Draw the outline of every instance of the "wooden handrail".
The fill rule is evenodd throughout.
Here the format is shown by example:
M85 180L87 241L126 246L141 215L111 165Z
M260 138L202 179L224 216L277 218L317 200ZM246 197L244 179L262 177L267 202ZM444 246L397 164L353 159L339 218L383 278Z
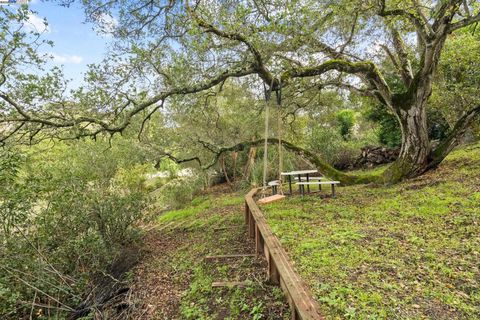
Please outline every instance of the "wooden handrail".
M311 320L325 319L320 312L320 308L313 295L306 284L296 272L285 250L278 239L273 233L267 222L265 217L253 198L260 189L256 188L250 191L245 197L245 222L247 226L250 237L255 238L256 250L257 254L263 254L267 260L268 266L267 271L270 282L274 284L280 285L286 296L292 311L292 319Z

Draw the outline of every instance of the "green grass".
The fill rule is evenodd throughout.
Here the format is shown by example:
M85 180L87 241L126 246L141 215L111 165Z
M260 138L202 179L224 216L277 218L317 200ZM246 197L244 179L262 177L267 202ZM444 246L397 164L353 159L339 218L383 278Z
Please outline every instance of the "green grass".
M212 209L216 209L224 207L233 206L241 204L244 202L244 195L239 195L234 194L232 195L223 195L219 197L200 196L193 199L190 204L185 207L181 209L169 211L159 217L157 221L161 224L163 223L176 221L177 222L184 221L194 219L207 210Z
M186 220L190 218L194 218L204 211L212 208L213 204L211 200L206 196L198 197L192 200L191 204L181 209L169 211L162 215L157 219L160 224L167 222L180 221Z
M452 153L438 169L423 176L390 187L367 185L339 188L337 199L326 198L322 199L315 195L304 197L295 196L262 207L272 228L286 248L300 273L311 287L328 319L480 319L480 145L471 145Z
M367 170L360 169L349 171L349 173L360 176L375 175L381 175L389 166L389 164L383 164L371 169Z
M157 227L169 237L176 237L177 246L168 256L156 257L162 261L160 268L164 271L168 272L171 278L181 286L187 284L186 289L182 292L176 319L196 320L219 319L235 320L240 319L288 319L290 315L288 307L280 288L266 283L266 263L259 259L253 259L249 257L242 259L211 261L205 261L205 256L253 251L253 244L247 235L243 220L243 210L244 196L240 194L223 194L214 193L194 198L192 202L182 209L166 212L157 219ZM213 281L245 281L250 282L246 288L212 288ZM230 227L234 228L214 231L215 227ZM165 318L162 314L158 318Z
M243 204L245 202L245 198L244 195L226 195L222 197L216 199L218 204L221 206L230 206Z

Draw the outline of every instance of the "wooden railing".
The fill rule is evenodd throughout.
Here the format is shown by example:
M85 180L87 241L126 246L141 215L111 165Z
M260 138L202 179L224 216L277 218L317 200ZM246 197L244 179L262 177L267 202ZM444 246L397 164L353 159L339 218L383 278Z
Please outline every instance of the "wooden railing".
M286 252L277 238L273 233L260 209L253 198L260 189L253 189L245 196L245 220L248 230L249 236L255 239L256 253L264 255L268 263L267 273L270 281L274 284L280 285L287 298L292 311L292 319L310 320L311 319L324 319L320 312L320 308L306 284L295 271L291 262Z

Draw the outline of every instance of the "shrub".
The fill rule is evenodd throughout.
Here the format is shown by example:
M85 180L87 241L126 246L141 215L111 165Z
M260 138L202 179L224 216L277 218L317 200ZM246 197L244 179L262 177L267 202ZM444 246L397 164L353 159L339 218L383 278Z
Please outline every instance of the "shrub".
M366 145L373 144L377 142L373 132L369 131L360 136L352 136L349 141L345 141L338 131L326 126L314 126L308 140L308 144L307 148L318 154L326 161L338 169L345 169L355 162L355 161L360 154L360 149Z
M378 124L378 129L377 133L380 143L387 146L391 148L395 148L400 147L402 142L401 129L398 122L397 118L392 114L388 111L386 107L382 105L375 105L370 108L366 113L366 118Z
M182 207L190 202L195 194L202 190L205 182L205 178L202 173L198 172L194 172L194 176L177 177L173 179L166 183L155 192L158 195L157 200L161 205L164 209L169 208L177 209Z
M340 131L340 133L344 140L346 140L350 139L352 132L353 127L355 123L355 112L349 109L345 109L340 111L336 114L336 118L339 125Z
M0 318L22 318L30 313L32 300L37 304L51 305L62 313L67 309L77 304L87 285L91 284L97 274L105 273L109 266L120 253L123 247L136 239L137 233L134 225L141 217L148 200L143 184L143 172L147 169L141 166L122 166L115 149L106 150L105 145L95 145L81 142L77 144L59 144L45 153L41 146L28 150L28 158L5 152L0 154L0 217L3 228L0 232ZM44 308L33 308L39 313Z

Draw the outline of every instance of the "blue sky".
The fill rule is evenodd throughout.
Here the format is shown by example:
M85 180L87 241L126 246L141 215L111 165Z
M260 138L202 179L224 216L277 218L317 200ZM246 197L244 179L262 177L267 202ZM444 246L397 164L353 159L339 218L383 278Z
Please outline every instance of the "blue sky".
M54 57L52 65L62 65L67 79L73 79L72 88L81 84L83 79L83 74L87 69L87 65L93 63L101 61L107 52L108 44L111 40L108 36L100 35L95 32L93 24L89 23L84 23L85 19L83 11L79 5L75 4L68 8L63 7L50 2L42 2L38 0L30 2L30 10L36 11L35 16L30 17L31 24L38 27L43 28L40 20L45 18L48 22L48 28L44 34L44 38L54 42L54 48L44 47L44 51L52 54Z

